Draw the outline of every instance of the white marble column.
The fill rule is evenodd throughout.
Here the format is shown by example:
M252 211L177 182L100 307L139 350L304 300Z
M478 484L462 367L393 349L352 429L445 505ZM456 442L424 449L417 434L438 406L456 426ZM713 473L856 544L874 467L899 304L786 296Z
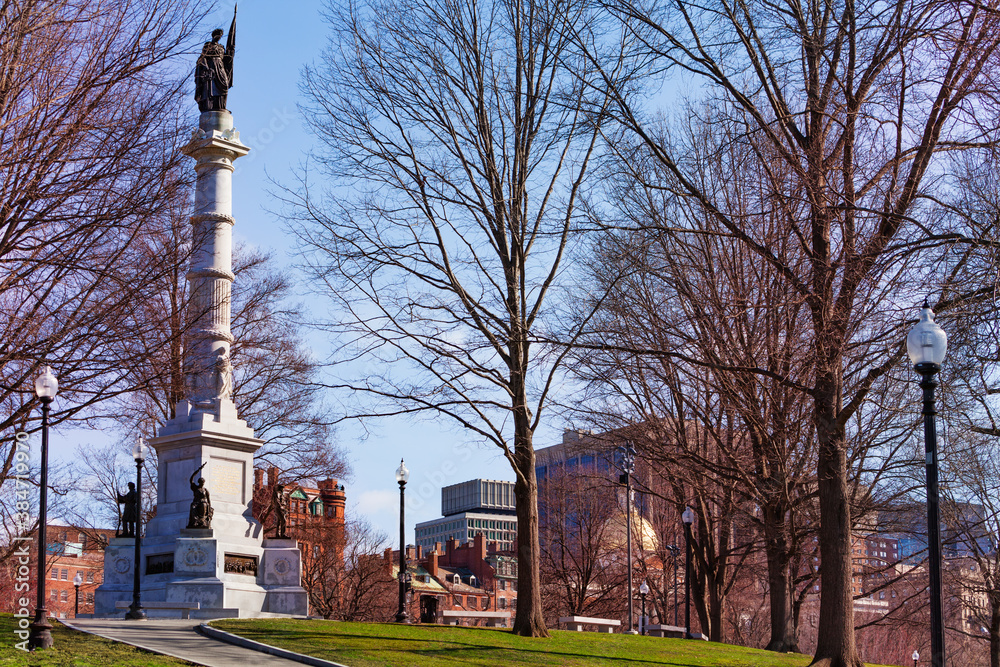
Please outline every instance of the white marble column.
M239 133L233 129L232 116L228 111L202 112L198 129L183 152L196 160L197 184L194 211L191 218L193 250L188 278L191 297L189 309L189 328L185 349L185 370L188 399L194 412L212 412L220 416L220 402L231 401L232 385L232 367L230 361L230 348L233 338L230 330L232 271L232 185L233 161L250 150L239 141Z
M159 436L196 430L224 431L242 436L253 435L238 417L232 399L232 366L230 360L230 347L234 339L230 329L233 274L232 269L232 187L233 161L249 153L249 148L241 143L229 111L210 111L201 113L198 128L181 152L196 160L197 182L194 209L191 217L193 246L188 277L190 295L188 332L185 338L184 360L186 400L176 407L176 416L160 429Z

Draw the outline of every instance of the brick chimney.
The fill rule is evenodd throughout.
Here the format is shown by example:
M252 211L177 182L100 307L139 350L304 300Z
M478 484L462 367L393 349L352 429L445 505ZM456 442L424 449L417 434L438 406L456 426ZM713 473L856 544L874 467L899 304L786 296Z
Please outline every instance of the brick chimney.
M268 486L273 487L278 483L278 475L279 471L277 467L272 466L267 469L268 479Z
M262 488L264 484L263 482L264 476L264 470L260 468L254 468L254 489L256 490Z
M479 533L474 536L473 545L473 549L475 554L475 558L479 560L484 560L487 555L487 547L485 537L482 533Z
M425 568L432 577L436 578L438 575L438 551L433 551L427 555Z

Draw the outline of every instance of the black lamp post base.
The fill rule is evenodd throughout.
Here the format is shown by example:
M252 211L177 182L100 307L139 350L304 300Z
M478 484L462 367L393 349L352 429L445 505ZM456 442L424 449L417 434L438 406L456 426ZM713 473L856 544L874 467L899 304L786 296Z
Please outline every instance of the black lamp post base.
M126 620L146 620L147 616L143 608L140 606L134 604L129 607L129 611L125 615Z
M47 614L43 608L36 615L35 619L29 626L30 632L28 640L28 645L31 650L40 649L47 649L53 647L53 640L51 633L52 626L47 617Z
M409 618L407 612L398 612L395 618L395 623L410 623Z

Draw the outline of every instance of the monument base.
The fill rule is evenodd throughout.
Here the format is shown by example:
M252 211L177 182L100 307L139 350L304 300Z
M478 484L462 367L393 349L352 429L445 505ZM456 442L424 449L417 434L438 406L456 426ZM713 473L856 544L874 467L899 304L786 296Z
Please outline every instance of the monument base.
M308 594L300 585L301 554L294 540L264 540L262 545L230 542L213 536L195 537L188 534L195 532L212 534L211 530L186 530L174 540L172 554L163 554L164 540L155 540L150 549L161 553L143 554L143 569L140 573L141 600L150 617L182 617L188 612L191 618L211 618L269 616L308 616ZM130 538L114 538L105 551L105 579L95 593L95 616L116 616L125 613L115 606L119 602L132 600L133 588L134 540ZM169 603L168 608L156 609L157 602Z

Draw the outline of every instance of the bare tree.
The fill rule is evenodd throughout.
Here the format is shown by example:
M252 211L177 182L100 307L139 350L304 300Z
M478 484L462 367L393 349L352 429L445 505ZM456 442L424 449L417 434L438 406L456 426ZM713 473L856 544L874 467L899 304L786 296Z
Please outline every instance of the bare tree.
M756 510L743 517L758 529L767 558L771 611L770 650L797 651L793 560L812 531L805 521L804 507L815 502L815 446L801 385L808 377L800 355L808 325L802 303L769 264L744 246L733 245L725 228L661 187L665 178L655 176L655 163L642 180L648 187L636 189L633 177L614 184L611 196L627 226L638 230L611 233L600 238L592 265L597 284L612 283L594 328L602 352L583 354L577 371L605 401L582 407L606 415L624 400L629 407L622 418L647 420L651 424L675 423L677 431L690 427L719 431L715 403L720 400L731 414L738 438L720 433L706 458L695 448L680 456L667 448L668 467L681 466L689 479L722 479ZM728 191L729 205L749 208L759 184L747 170L735 182L718 162L706 162L697 168L700 181ZM759 215L758 227L770 229L770 245L778 256L789 257L793 240L782 234L780 216ZM662 442L674 442L672 433L661 433ZM629 266L629 276L617 278ZM725 147L735 153L740 145Z
M177 149L182 119L183 80L175 63L184 54L205 10L191 2L29 0L0 6L0 267L0 489L14 483L15 432L39 430L38 403L31 385L43 366L51 365L61 384L51 417L52 424L101 414L107 400L133 389L122 372L136 363L129 341L145 336L156 323L132 317L166 267L161 258L146 253L141 239L163 226L170 207L185 194Z
M996 3L926 0L857 5L853 2L753 3L736 0L710 4L677 1L655 5L613 0L604 5L640 46L638 60L693 77L727 123L714 124L718 117L692 118L721 128L716 141L700 146L661 134L642 108L641 91L617 85L607 66L606 88L615 96L615 111L632 145L623 144L621 153L653 160L673 177L672 190L718 222L733 240L768 262L804 304L809 316L808 344L802 351L809 384L804 387L817 440L817 476L821 523L822 593L815 665L861 666L854 640L851 586L851 519L847 425L875 382L900 362L901 327L887 300L918 301L899 281L903 253L939 243L930 212L945 152L981 147L995 140L997 112L995 101L1000 16ZM756 226L758 216L745 216L727 201L728 190L709 190L694 171L702 160L718 159L718 151L731 141L742 142L772 176L761 193L760 210L777 210L797 248L793 262L780 256ZM743 174L743 164L728 164L734 179ZM930 267L923 284L941 282ZM846 371L858 354L866 361Z
M98 446L84 445L77 448L76 463L73 468L73 480L72 489L68 491L69 502L63 502L57 515L86 534L89 540L103 541L103 535L98 531L113 526L116 531L121 529L122 506L117 499L127 492L129 483L135 483L137 475L136 464L131 455L133 443L119 441ZM156 458L148 455L141 468L142 480L141 513L143 526L155 514L156 496Z
M622 541L622 510L615 498L615 487L610 479L587 470L559 471L555 467L542 484L538 502L541 516L541 572L544 597L549 619L570 615L600 617L620 616L628 559L622 557L624 550Z
M398 583L388 574L381 554L388 543L387 536L376 531L364 520L348 521L345 527L318 520L297 529L306 551L303 556L302 586L307 590L312 608L325 618L346 621L384 622L391 620L396 610L394 594Z
M364 360L367 376L336 385L366 399L380 399L380 408L359 407L355 417L426 413L443 416L501 450L514 472L518 520L518 606L513 630L521 635L546 636L539 584L539 551L533 437L545 413L550 390L564 354L538 345L550 320L551 304L580 216L581 193L600 134L602 95L585 85L590 69L569 43L567 24L586 25L586 7L571 0L488 0L457 3L429 0L402 3L377 0L364 4L330 5L333 41L320 66L306 70L304 86L311 101L307 114L324 152L316 159L324 175L333 178L335 203L323 200L304 177L292 219L317 286L341 306L330 329L343 345L340 361Z

